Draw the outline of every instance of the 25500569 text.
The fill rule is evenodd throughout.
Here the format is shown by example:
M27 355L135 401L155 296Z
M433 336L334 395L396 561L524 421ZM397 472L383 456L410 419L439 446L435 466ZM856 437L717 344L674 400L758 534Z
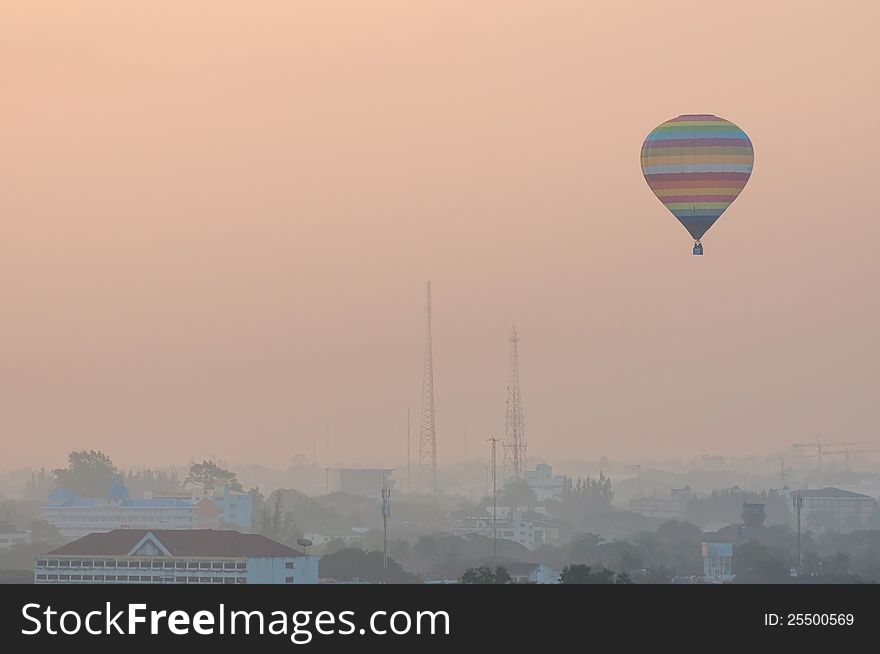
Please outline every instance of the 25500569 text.
M852 626L855 621L853 613L764 613L764 626L821 626L825 627L846 626Z

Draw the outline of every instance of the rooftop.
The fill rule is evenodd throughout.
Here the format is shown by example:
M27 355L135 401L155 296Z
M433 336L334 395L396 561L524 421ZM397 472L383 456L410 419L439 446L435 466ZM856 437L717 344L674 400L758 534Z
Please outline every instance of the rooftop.
M117 500L115 504L123 508L193 508L195 501L169 497L161 497L150 499L133 498ZM93 508L101 506L107 506L112 500L101 498L81 498L72 496L63 501L50 502L46 508Z
M245 534L232 530L197 529L173 530L118 529L105 533L92 533L49 552L50 555L91 556L128 556L141 541L149 534L173 556L238 557L290 557L303 556L301 552L261 535Z
M822 489L812 490L807 489L794 491L793 495L808 498L823 498L846 499L872 499L870 496L833 487L827 487Z

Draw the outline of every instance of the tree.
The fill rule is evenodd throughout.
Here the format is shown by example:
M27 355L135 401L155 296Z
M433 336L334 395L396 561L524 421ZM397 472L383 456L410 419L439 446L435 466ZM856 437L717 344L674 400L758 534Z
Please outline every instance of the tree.
M537 503L537 497L534 491L525 480L519 479L507 482L502 490L499 494L498 500L501 505L509 506L513 508L523 507L533 508Z
M26 482L24 488L24 499L42 501L47 497L52 490L56 483L53 475L46 472L45 468L41 468L38 472L31 472L31 477Z
M564 568L560 577L560 583L565 584L611 584L615 583L615 576L614 572L606 568L593 572L590 566L582 564L572 564Z
M463 574L460 579L460 583L465 584L510 584L512 580L506 568L502 566L497 566L494 572L487 566L480 566L476 568L468 568Z
M184 483L201 488L205 493L217 487L228 486L231 490L244 491L235 474L228 470L219 466L211 460L206 460L201 463L196 463L191 466L187 477Z
M54 546L61 543L62 539L58 528L53 524L40 520L36 520L31 523L30 528L32 535L32 542L44 544L47 546Z
M277 492L273 494L271 502L261 502L262 508L257 520L257 532L269 538L288 545L293 545L296 541L300 534L296 527L294 514L290 511L283 511L281 493Z
M568 560L581 563L593 560L597 549L600 544L604 542L603 538L595 534L587 532L573 536L568 546Z
M750 541L734 548L732 567L736 583L783 583L790 580L788 568L783 551L773 549L754 541Z
M161 470L154 471L149 469L135 471L129 470L125 478L125 485L132 497L141 497L147 492L157 495L176 495L180 490L180 481L176 470L172 469L168 472Z
M66 489L82 497L103 497L119 474L118 470L109 457L101 451L89 450L73 450L68 456L68 467L53 470L58 486Z
M407 571L391 557L388 557L388 568L384 569L383 553L379 551L367 551L357 548L345 548L332 553L323 555L319 561L320 577L343 581L353 581L362 580L378 583L382 582L386 583L403 584L417 583L421 581L417 576Z

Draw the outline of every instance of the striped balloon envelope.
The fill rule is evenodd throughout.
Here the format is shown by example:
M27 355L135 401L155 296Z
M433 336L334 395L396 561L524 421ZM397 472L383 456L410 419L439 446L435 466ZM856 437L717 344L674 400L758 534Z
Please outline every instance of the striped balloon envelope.
M694 254L702 254L701 238L741 192L749 178L753 167L754 153L751 141L741 129L727 120L709 114L681 115L662 123L647 136L641 150L641 164L643 173L650 188L671 213L681 222L695 240Z

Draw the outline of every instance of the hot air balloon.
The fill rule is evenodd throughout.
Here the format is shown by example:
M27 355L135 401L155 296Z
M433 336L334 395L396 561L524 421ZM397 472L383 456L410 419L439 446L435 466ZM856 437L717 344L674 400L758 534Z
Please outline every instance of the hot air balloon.
M693 255L703 255L702 237L741 192L749 178L753 167L754 153L751 141L738 126L722 118L708 114L681 115L661 124L647 136L641 150L641 165L644 176L650 188L671 213L681 222L694 239Z

